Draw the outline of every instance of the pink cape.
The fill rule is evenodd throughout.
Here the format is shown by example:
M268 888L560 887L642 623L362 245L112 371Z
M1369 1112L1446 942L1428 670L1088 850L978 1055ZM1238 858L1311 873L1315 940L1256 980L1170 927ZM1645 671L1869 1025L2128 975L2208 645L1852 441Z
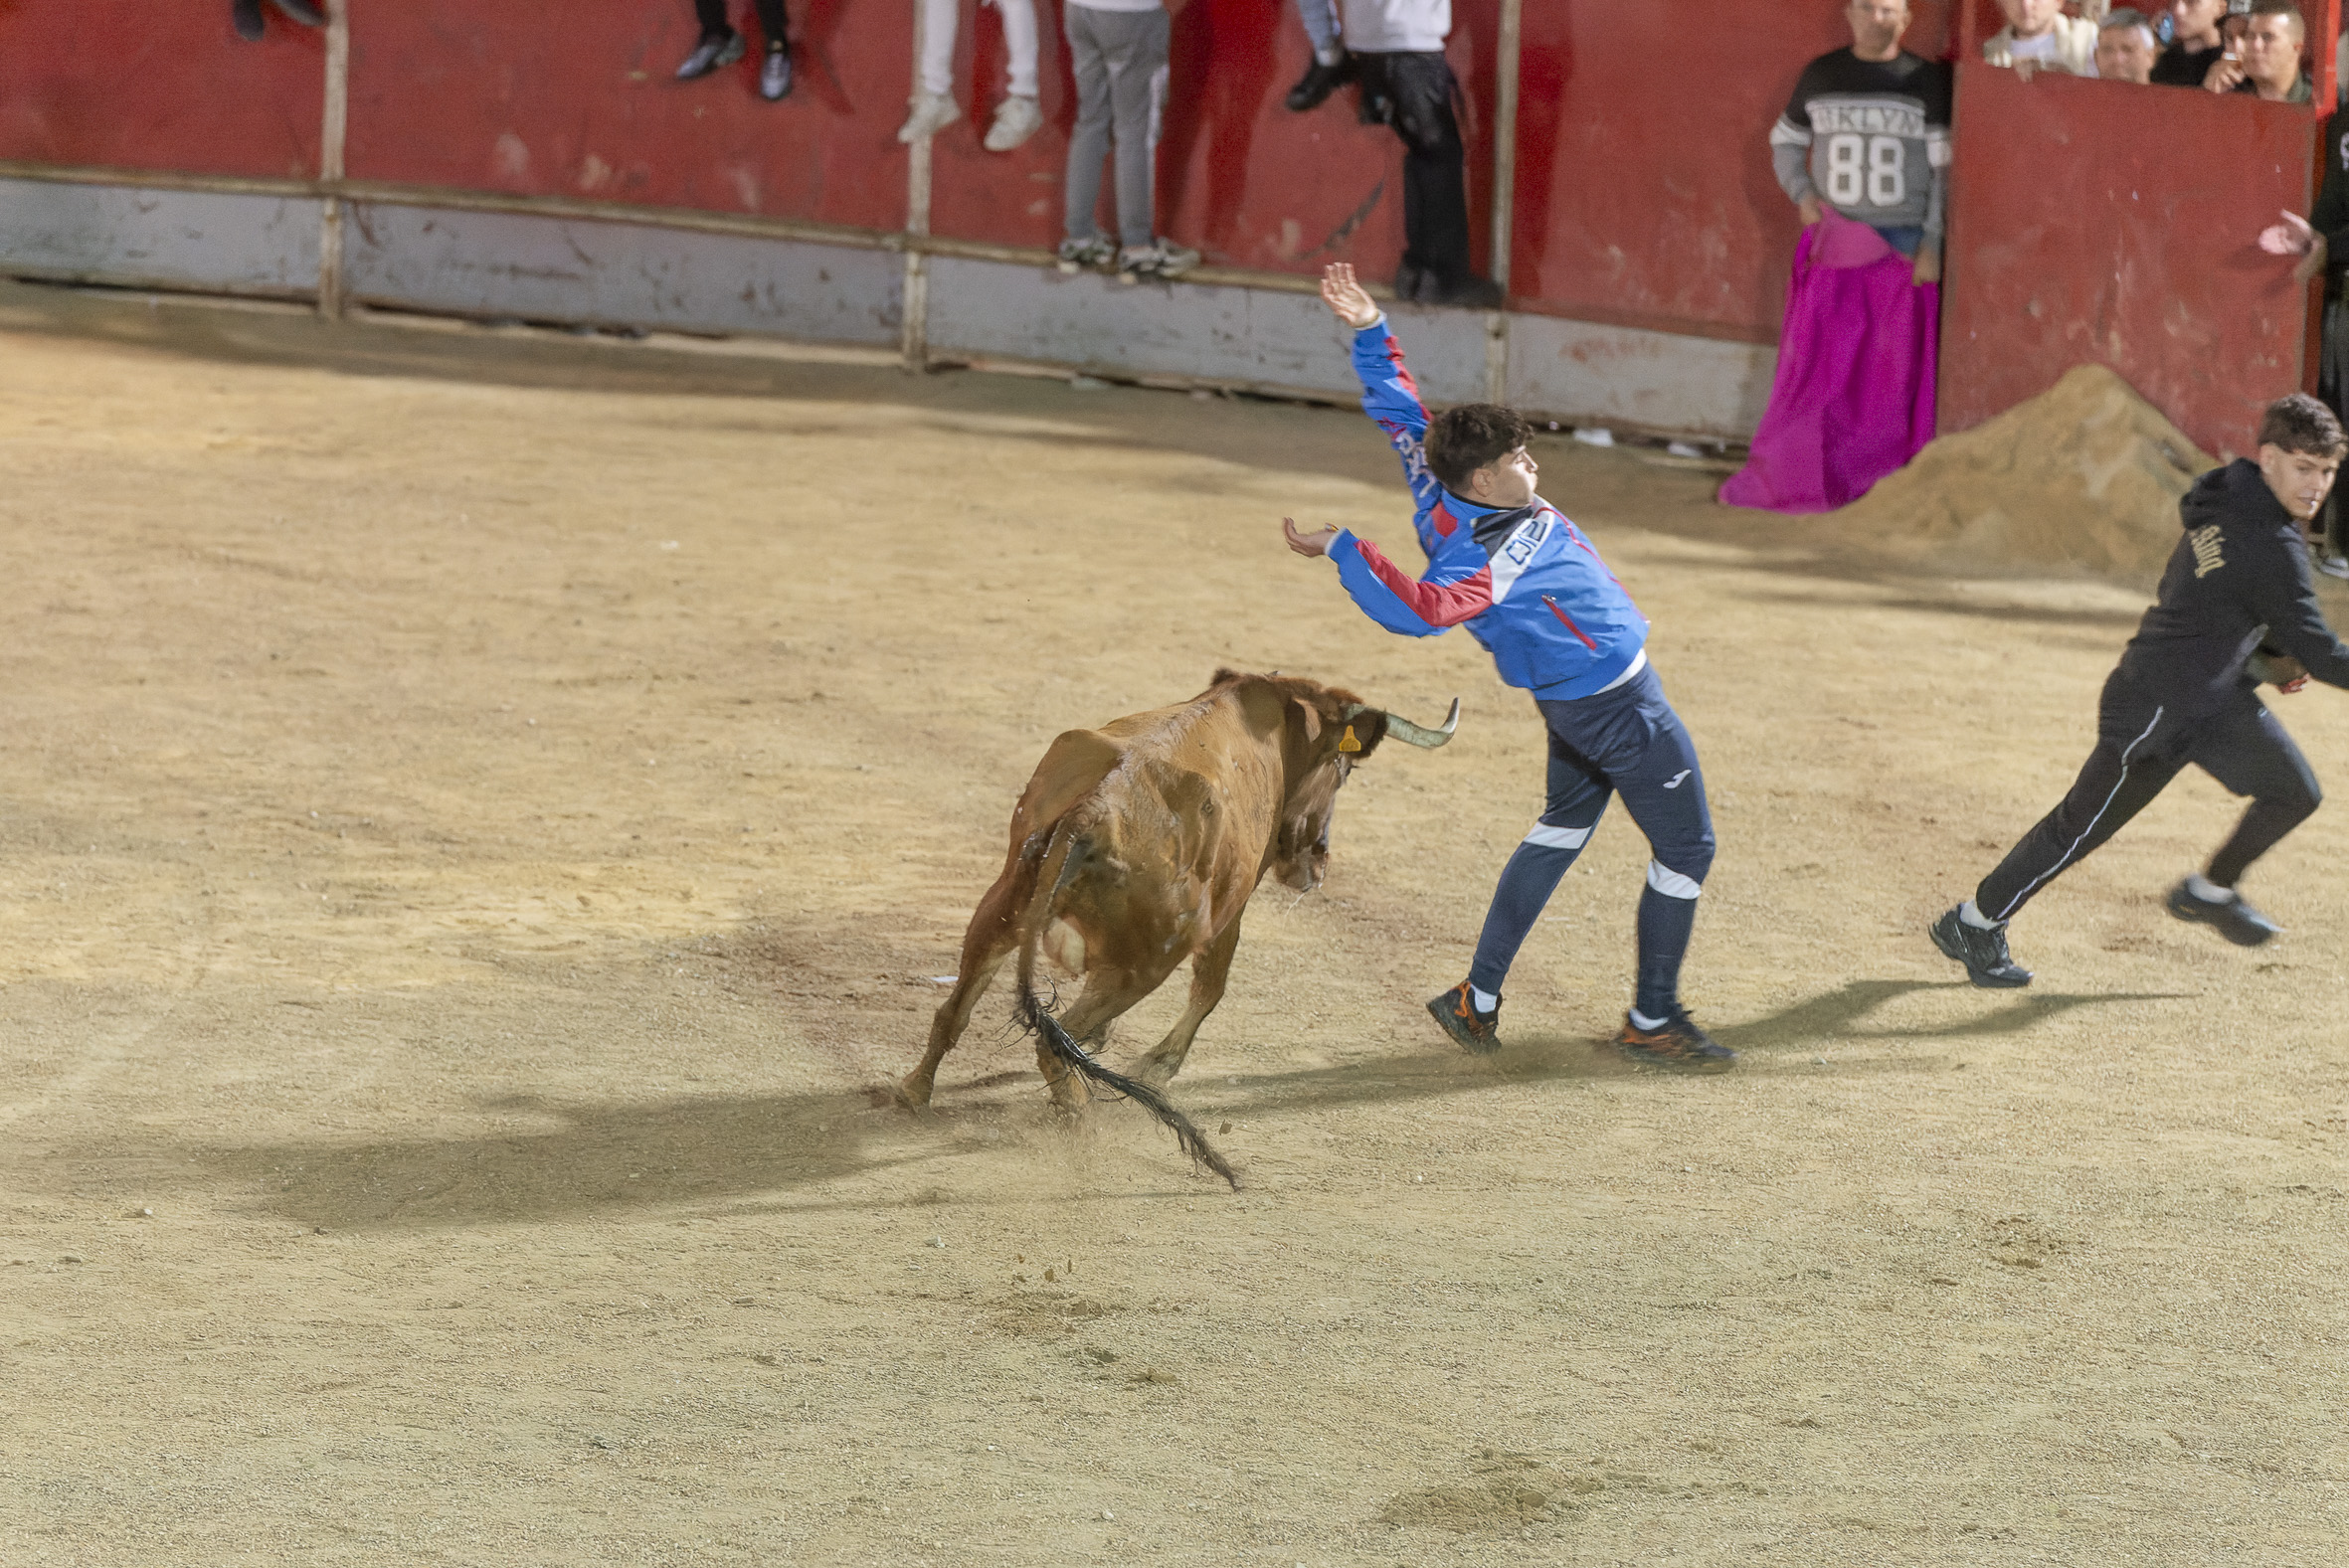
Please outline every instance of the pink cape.
M1792 513L1829 512L1857 499L1883 476L1902 466L1933 435L1939 286L1912 282L1912 265L1869 227L1829 212L1798 241L1770 401L1750 447L1749 462L1721 486L1718 499L1727 504Z

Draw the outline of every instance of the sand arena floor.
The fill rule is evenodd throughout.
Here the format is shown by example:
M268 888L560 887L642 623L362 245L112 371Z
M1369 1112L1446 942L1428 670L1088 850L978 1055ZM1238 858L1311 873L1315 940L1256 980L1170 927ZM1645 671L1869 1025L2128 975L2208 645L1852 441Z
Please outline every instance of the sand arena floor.
M2028 993L1969 990L1921 931L2067 784L2141 593L2111 583L1936 577L1854 538L1715 510L1707 476L1547 441L1543 491L1586 526L1655 620L1654 656L1704 752L1722 845L1689 971L1691 1000L1744 1065L1696 1083L1631 1073L1599 1045L1622 1009L1644 846L1618 813L1561 890L1508 988L1508 1050L1473 1062L1435 1036L1420 1003L1460 974L1497 867L1538 808L1539 727L1466 637L1387 637L1276 538L1283 511L1409 546L1393 461L1357 415L862 364L361 325L13 288L0 293L0 603L8 650L0 781L0 1562L39 1563L2323 1563L2343 1554L2349 813L2326 809L2253 875L2287 937L2249 955L2166 919L2157 900L2233 817L2217 785L2189 777L2018 925ZM1428 720L1467 700L1451 749L1383 752L1346 789L1323 893L1266 891L1176 1095L1243 1170L1243 1193L1197 1178L1134 1108L1106 1104L1063 1132L999 998L987 1005L922 1121L868 1095L911 1065L1019 787L1053 733L1190 695L1220 662L1318 674ZM2349 786L2349 707L2315 690L2282 708L2323 778ZM1112 1056L1147 1048L1177 1008L1177 986L1135 1015Z

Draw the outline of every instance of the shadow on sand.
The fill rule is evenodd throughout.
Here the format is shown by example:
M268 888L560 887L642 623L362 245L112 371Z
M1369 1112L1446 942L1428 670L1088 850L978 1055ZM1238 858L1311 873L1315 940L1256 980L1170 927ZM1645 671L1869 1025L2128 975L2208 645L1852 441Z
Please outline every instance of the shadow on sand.
M483 1109L558 1121L551 1130L444 1139L414 1138L361 1143L291 1140L202 1151L197 1159L216 1174L260 1187L265 1207L304 1224L339 1229L431 1228L529 1221L774 1194L830 1180L953 1158L962 1148L915 1118L876 1108L881 1092L858 1090L757 1097L710 1097L641 1105L561 1105L514 1097ZM1485 1059L1438 1052L1248 1077L1235 1085L1203 1073L1175 1084L1176 1099L1206 1126L1209 1114L1251 1116L1437 1099L1496 1087L1627 1076L1635 1071L1593 1038L1535 1035ZM2164 993L2026 994L1973 1018L1931 1027L1865 1028L1866 1017L1889 1001L1917 992L1966 989L1959 982L1857 980L1763 1018L1714 1031L1742 1052L1793 1051L1856 1041L1944 1041L2015 1032L2081 1006L2168 999ZM1016 1110L1041 1084L1034 1073L1014 1070L941 1087L941 1110Z

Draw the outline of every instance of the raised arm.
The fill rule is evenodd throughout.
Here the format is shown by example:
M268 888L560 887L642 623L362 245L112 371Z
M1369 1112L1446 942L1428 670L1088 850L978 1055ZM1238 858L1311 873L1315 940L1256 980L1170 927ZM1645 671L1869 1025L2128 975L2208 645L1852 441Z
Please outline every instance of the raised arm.
M1321 295L1339 320L1353 330L1352 361L1363 390L1362 409L1383 431L1400 457L1413 496L1415 525L1423 549L1433 556L1436 541L1426 516L1442 500L1442 488L1426 467L1423 442L1429 417L1399 347L1374 299L1359 284L1351 264L1340 262L1326 266L1321 285Z

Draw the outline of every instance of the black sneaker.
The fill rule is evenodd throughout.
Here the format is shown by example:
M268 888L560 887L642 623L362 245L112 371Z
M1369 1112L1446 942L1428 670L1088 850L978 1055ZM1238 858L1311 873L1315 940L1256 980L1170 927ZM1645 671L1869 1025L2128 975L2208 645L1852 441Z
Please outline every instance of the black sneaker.
M1355 64L1352 56L1344 54L1336 65L1323 65L1317 58L1311 61L1305 74L1284 98L1286 108L1294 112L1306 112L1318 107L1342 85L1355 77Z
M722 67L733 64L743 59L747 48L745 39L739 31L729 27L723 33L702 34L693 50L677 69L675 79L679 81L697 80Z
M1715 1041L1691 1019L1685 1008L1676 1008L1658 1028L1648 1029L1638 1026L1628 1014L1615 1040L1621 1052L1635 1064L1680 1072L1713 1073L1729 1071L1738 1059L1735 1052Z
M2199 898L2183 881L2167 895L2166 907L2173 916L2184 921L2212 925L2229 941L2239 946L2252 947L2262 945L2282 930L2277 924L2237 895L2229 899L2216 901Z
M326 26L327 19L323 11L309 0L271 0L274 7L288 19L302 25L316 28Z
M1929 927L1929 934L1936 948L1947 958L1965 965L1972 985L1985 988L2019 988L2030 984L2034 974L2014 963L2007 949L2004 923L1984 930L1964 922L1958 908L1954 907Z
M1426 1007L1442 1028L1463 1050L1473 1054L1488 1054L1501 1049L1497 1031L1499 996L1493 1011L1476 1010L1468 981L1464 981L1455 987L1429 1000Z
M266 35L261 0L232 0L231 14L233 28L238 37L248 42L259 41Z

